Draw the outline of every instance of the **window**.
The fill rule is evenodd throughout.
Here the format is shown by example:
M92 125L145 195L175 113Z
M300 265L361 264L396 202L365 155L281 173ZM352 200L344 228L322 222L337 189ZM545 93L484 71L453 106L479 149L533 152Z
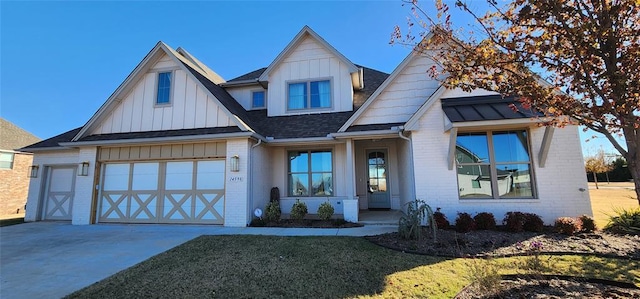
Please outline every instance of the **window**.
M0 169L12 169L13 165L14 157L14 153L6 152L0 152Z
M288 155L289 159L288 172L289 176L288 183L288 196L333 196L332 165L332 151L291 151Z
M162 72L158 74L157 91L157 95L156 104L170 104L171 86L171 72Z
M517 130L515 131L499 131L461 134L457 135L456 152L456 159L459 194L461 199L471 199L487 198L491 199L508 198L534 198L532 167L528 142L528 135L526 130Z
M289 110L311 109L326 108L331 108L331 84L330 80L325 80L323 81L314 81L294 83L289 83L288 88L288 104L287 106Z
M255 91L253 92L252 93L252 108L261 108L265 107L265 92L263 91Z

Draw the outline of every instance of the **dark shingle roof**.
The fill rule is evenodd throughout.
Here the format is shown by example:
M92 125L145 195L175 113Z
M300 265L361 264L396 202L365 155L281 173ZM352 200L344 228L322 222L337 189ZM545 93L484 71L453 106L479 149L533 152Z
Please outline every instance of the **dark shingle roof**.
M40 141L41 139L28 132L5 119L0 117L0 149L9 150L15 150L27 146L36 142Z
M51 148L60 147L59 143L68 142L72 140L79 132L83 128L81 127L74 129L53 137L44 140L30 145L23 148L20 150L29 151L30 149L43 148Z
M86 136L77 141L96 141L117 140L140 139L152 138L167 137L190 136L219 134L241 132L240 128L234 126L232 127L221 127L199 128L191 129L171 130L155 131L133 132L121 133L101 134Z
M392 127L395 127L404 125L404 121L399 123L391 123L375 124L357 125L351 126L345 131L350 132L356 132L369 131L384 130L388 130Z
M242 75L227 81L228 82L246 81L249 80L257 80L267 68L265 67Z
M510 119L529 118L533 116L543 116L541 113L524 109L519 101L514 96L506 97L499 95L467 97L441 99L442 108L449 119L453 122L496 120ZM518 109L512 109L512 105ZM524 113L525 110L530 113Z

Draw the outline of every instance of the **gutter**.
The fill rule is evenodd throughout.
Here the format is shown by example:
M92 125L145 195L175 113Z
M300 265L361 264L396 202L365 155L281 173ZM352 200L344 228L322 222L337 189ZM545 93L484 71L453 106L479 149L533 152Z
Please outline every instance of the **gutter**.
M370 138L373 137L392 137L397 134L398 131L397 127L393 127L388 130L380 130L364 131L350 132L346 132L330 133L331 136L337 139L344 139L356 137Z
M231 82L227 82L219 84L219 86L224 87L238 87L242 86L259 84L259 83L258 79L248 79L250 80L235 81Z
M169 137L143 138L126 139L106 140L86 141L68 142L60 143L61 146L70 147L91 146L114 145L144 144L154 144L171 142L188 141L213 140L248 137L252 137L256 139L264 139L263 137L253 132L239 132L235 133L214 134L198 135L175 136Z

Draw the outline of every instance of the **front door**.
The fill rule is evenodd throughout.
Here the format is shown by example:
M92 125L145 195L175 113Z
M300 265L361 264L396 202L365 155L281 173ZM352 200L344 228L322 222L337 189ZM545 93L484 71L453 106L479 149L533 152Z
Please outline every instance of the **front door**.
M368 207L371 209L390 209L390 201L388 181L389 174L388 176L387 154L386 150L369 150L367 153L367 160L368 178L367 182L368 194Z
M72 210L74 194L76 173L76 166L53 166L48 168L48 178L44 201L43 220L71 220L72 216Z

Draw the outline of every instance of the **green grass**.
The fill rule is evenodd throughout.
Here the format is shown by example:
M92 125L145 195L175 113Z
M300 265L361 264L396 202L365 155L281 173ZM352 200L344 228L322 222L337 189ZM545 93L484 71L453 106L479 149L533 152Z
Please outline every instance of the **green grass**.
M317 298L388 297L394 298L409 297L451 298L469 282L469 260L442 258L409 254L390 250L376 246L361 238L337 237L279 237L257 236L203 236L154 257L104 280L70 295L69 298L142 298L295 298L310 297ZM569 274L626 281L640 284L640 262L626 260L571 256L552 257L554 274ZM521 272L516 265L523 262L525 257L496 259L502 274Z
M10 218L8 219L0 219L0 227L13 225L20 224L24 223L24 218Z

